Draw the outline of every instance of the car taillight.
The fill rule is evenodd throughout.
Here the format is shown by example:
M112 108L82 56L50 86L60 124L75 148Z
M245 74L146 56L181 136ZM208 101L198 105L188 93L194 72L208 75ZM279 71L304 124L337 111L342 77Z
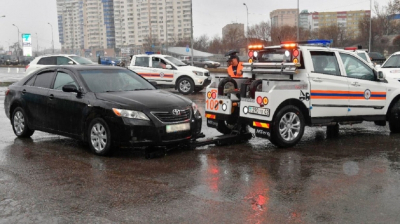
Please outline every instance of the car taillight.
M25 68L25 72L29 67L30 65L28 64Z
M8 88L5 93L5 97L6 96L9 94L10 90Z

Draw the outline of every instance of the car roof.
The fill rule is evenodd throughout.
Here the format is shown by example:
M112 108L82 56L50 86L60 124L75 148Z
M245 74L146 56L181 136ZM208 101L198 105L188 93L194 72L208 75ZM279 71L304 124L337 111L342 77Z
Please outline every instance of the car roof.
M77 71L92 70L126 70L127 68L116 66L108 66L95 64L93 65L65 65L51 66L47 66L42 70L61 69L65 69L77 72ZM38 70L39 71L43 69Z

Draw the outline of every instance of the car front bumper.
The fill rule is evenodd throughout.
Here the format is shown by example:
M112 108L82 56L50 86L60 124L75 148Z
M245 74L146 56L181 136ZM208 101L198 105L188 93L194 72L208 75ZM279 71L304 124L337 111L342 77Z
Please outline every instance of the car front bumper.
M191 139L195 139L201 132L202 118L198 113L198 116L192 115L191 119L186 123L190 123L190 130L171 133L166 133L166 127L169 123L164 123L157 121L149 121L125 118L108 118L107 123L109 124L112 138L112 141L117 145L124 147L158 146L176 146L189 143Z

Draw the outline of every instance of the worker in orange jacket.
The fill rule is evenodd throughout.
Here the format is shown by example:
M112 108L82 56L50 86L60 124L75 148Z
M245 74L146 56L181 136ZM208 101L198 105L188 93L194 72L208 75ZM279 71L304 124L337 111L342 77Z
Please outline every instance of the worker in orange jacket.
M243 67L243 65L241 61L240 63L239 57L235 55L231 55L228 60L228 63L229 65L227 70L229 75L233 78L241 78L243 75L243 71L242 73Z

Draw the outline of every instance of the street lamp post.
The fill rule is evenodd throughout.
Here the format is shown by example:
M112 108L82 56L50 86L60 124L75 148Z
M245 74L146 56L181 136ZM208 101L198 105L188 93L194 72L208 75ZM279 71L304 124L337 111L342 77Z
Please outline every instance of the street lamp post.
M37 57L39 54L39 49L38 40L38 36L36 32L35 35L36 33L37 43Z
M369 45L368 52L371 52L371 30L372 24L371 26L372 20L372 9L371 11L372 7L372 0L370 0L370 22L369 26L370 24L369 31Z
M15 56L19 57L19 53L20 49L19 44L19 29L15 24L11 24L16 27L18 31L18 35L17 33L18 36L17 40L18 48L17 55Z
M299 0L297 0L297 41L299 41L299 30L300 20L299 5Z
M246 6L247 18L247 35L246 36L247 40L247 44L246 49L248 47L249 43L249 37L248 39L249 31L248 16L248 5L247 7L246 3L243 3L244 6Z
M54 45L53 32L53 28L51 24L49 23L47 23L51 26L52 32L52 51L54 55Z

